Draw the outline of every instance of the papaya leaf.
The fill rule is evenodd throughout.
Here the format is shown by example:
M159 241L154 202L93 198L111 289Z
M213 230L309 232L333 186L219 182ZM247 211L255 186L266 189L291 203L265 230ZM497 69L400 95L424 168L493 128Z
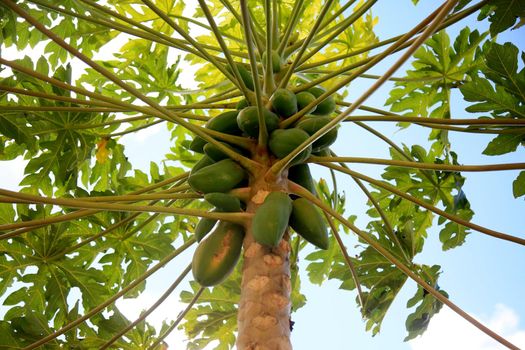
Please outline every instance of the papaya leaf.
M485 38L487 34L481 34L476 30L471 32L469 28L464 28L451 46L449 35L443 30L432 36L414 55L413 69L407 71L407 75L402 81L396 82L394 89L390 93L390 98L386 100L386 105L390 105L393 112L403 112L407 115L421 117L450 118L450 91L458 86L465 80L467 75L477 70L481 62L477 54L479 45ZM435 131L430 135L430 139L440 139L444 142L448 142L447 130ZM410 126L407 122L398 124L404 128Z
M212 343L215 350L228 350L232 348L235 343L236 336L234 334L237 324L237 306L240 296L240 286L241 278L240 269L237 267L227 280L211 289L205 289L193 308L187 314L184 321L178 328L184 329L190 340L187 346L188 349L201 349ZM192 299L195 293L200 287L195 283L191 283L192 291L183 291L181 294L181 300L186 303ZM218 339L218 344L214 342Z
M509 118L525 118L525 67L518 71L518 48L511 43L499 44L494 42L487 45L484 57L484 64L481 70L484 76L473 76L472 80L464 84L460 89L465 100L474 103L465 109L470 112L488 112L492 118L504 117ZM482 153L488 155L499 155L515 151L525 137L525 134L502 134L495 137L488 145Z
M515 24L517 20L522 20L525 16L525 5L523 1L517 0L494 0L488 4L493 7L493 12L489 16L490 28L490 32L492 36L502 32L511 27Z
M427 328L432 317L439 312L443 304L430 294L418 284L418 288L415 294L407 303L407 307L411 308L417 305L417 308L408 316L405 324L408 334L404 340L407 341L423 334ZM445 291L441 290L437 282L440 273L439 271L441 266L437 265L430 266L422 265L419 272L420 277L446 297L448 298L448 295Z
M515 198L521 197L521 196L525 195L525 171L522 171L514 181L513 184L513 194Z

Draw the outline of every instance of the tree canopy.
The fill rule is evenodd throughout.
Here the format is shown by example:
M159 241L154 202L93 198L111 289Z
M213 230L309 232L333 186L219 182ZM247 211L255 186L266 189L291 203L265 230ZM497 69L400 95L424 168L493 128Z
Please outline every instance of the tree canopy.
M452 303L454 291L439 288L440 265L417 263L431 227L438 227L443 251L461 246L474 232L524 246L525 237L476 224L474 213L463 187L470 171L519 170L510 188L517 201L525 196L525 163L463 164L449 137L450 133L489 134L494 138L479 152L496 158L522 148L525 141L525 54L515 44L498 42L497 34L524 25L525 3L515 0L447 1L412 31L381 39L374 33L376 1L321 1L203 0L189 10L190 2L133 0L123 1L66 0L58 3L46 0L0 1L0 49L32 54L0 58L0 160L26 159L24 174L17 191L0 188L0 294L5 312L0 323L0 349L118 348L125 349L159 348L164 338L174 326L183 328L188 337L188 349L200 349L212 343L215 349L231 349L235 345L242 272L241 263L224 283L207 289L192 281L189 289L178 292L188 307L174 322L158 330L146 322L128 320L114 303L119 297L134 298L148 288L147 277L195 247L194 232L200 217L213 217L213 207L187 185L189 170L203 157L189 147L194 136L223 139L203 126L225 110L235 110L241 98L259 102L281 83L298 93L318 85L334 98L337 108L330 118L341 135L349 123L383 140L391 158L387 159L331 151L310 156L307 161L333 174L331 179L316 179L314 202L323 210L331 232L328 249L312 249L299 235L290 235L291 305L292 313L308 303L300 285L334 280L355 299L369 332L376 335L394 299L409 279L417 280L418 288L407 304L406 341L422 334L445 303L473 323L477 322ZM121 138L161 124L170 131L171 150L160 163L151 162L149 173L137 168L128 158ZM347 195L338 191L337 178L355 182L367 198L366 226L356 227L356 217L347 210ZM398 144L374 127L378 121L396 124L399 129L419 127L427 133L430 146ZM396 52L402 53L392 68L412 59L408 71L375 76L367 71ZM490 31L483 33L466 27L454 38L445 29L469 16L490 22ZM365 99L387 80L396 82L383 108L366 105ZM285 58L274 82L267 81L269 61L263 58L271 41L273 49ZM250 72L261 71L262 91L247 88L233 62ZM358 78L371 79L376 83L357 100L350 100L347 88ZM383 165L381 178L373 178L351 167L358 163ZM452 91L461 93L470 116L456 116L451 100ZM163 297L168 297L190 274L190 267L180 271ZM350 255L344 244L352 234L358 234L358 247ZM511 349L513 344L479 324L479 328ZM308 112L305 107L281 124L295 122ZM184 70L194 69L194 88L189 88ZM248 142L240 137L229 139L242 149ZM306 275L299 272L298 260L306 261ZM236 214L216 214L229 220L240 220ZM277 161L280 171L288 165ZM251 158L240 165L249 168Z

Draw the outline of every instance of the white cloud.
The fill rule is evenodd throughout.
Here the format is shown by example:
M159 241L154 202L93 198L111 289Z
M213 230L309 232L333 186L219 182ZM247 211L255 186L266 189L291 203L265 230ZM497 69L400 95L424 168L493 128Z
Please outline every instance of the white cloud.
M497 350L504 349L505 347L467 322L447 307L443 307L440 313L433 318L425 335L408 342L412 350L439 350L443 349L454 350L466 349L477 350ZM512 309L502 304L496 304L492 315L479 317L474 315L480 321L494 331L512 343L520 348L525 348L525 328L519 328L519 315Z

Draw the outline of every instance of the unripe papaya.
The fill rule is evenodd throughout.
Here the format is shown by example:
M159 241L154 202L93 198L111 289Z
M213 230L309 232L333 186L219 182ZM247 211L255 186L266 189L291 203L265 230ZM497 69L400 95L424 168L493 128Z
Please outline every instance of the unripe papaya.
M295 127L305 131L311 136L331 121L331 117L314 116L310 116L301 120ZM338 133L337 128L333 128L314 142L312 145L312 151L317 152L331 145L336 141Z
M234 188L245 178L246 174L245 170L237 163L230 159L225 159L218 162L200 169L189 176L188 181L191 188L197 192L205 193L216 192L227 192Z
M313 179L308 164L298 164L297 165L291 166L288 170L288 179L301 186L308 190L310 192L314 194L316 193L315 187L315 183Z
M208 157L217 162L218 161L229 158L229 156L221 150L216 145L211 143L207 143L203 148L204 152ZM244 153L242 151L223 142L221 142L221 144L235 152L236 152L240 154Z
M316 109L313 113L313 114L320 115L326 115L330 114L335 111L336 107L336 104L334 99L333 96L329 96L317 105ZM326 92L325 88L319 87L313 87L307 90L311 93L317 98Z
M233 135L241 135L242 133L237 124L237 119L238 111L227 111L216 116L212 118L206 123L205 127L209 129L228 134ZM198 136L196 136L190 145L190 149L196 152L200 153L204 153L204 146L208 142Z
M204 155L193 167L190 172L190 175L194 173L200 169L215 163L215 161L214 161L206 155Z
M219 193L209 193L204 195L204 199L215 207L222 212L238 212L242 210L241 205L239 198L229 194L223 193L217 192Z
M195 251L192 262L192 272L195 280L204 287L216 285L220 283L230 275L238 261L241 253L242 244L244 236L244 227L227 222L220 222L216 229L207 238L201 242Z
M308 105L313 102L316 98L313 94L307 91L303 91L296 94L297 103L298 107L298 111L303 109ZM316 110L316 106L315 105L306 113L312 113Z
M281 57L277 51L273 50L272 51L271 57L272 61L272 69L273 73L277 73L281 71L282 61ZM266 65L266 58L267 54L264 50L262 57L262 62L265 67Z
M323 217L315 205L303 198L298 198L293 201L292 206L292 211L289 222L290 226L307 241L322 249L327 249L329 244L328 231Z
M197 153L204 153L203 148L206 143L207 143L205 140L198 136L195 136L195 137L192 141L189 146L190 150L191 150Z
M239 63L235 64L244 83L249 90L253 91L254 89L254 83L253 78L249 70L243 65ZM228 72L229 72L233 74L232 70L230 66L227 66L226 68Z
M270 150L276 157L281 159L285 157L307 139L310 136L303 130L295 128L291 128L289 129L278 129L271 133L269 140L269 146ZM292 164L294 164L302 162L308 158L312 149L311 145L310 145L293 159Z
M286 192L272 192L267 195L262 205L255 212L252 223L252 233L255 240L258 243L272 247L277 246L282 238L287 227L292 208L292 201Z
M237 122L240 129L248 135L252 137L257 137L259 132L259 124L257 108L256 106L249 106L240 111L237 117ZM275 114L268 110L264 108L263 113L267 129L269 133L274 130L278 128L279 121L279 117Z
M313 155L324 157L331 156L331 152L330 148L327 147L315 152L312 152Z
M241 110L249 106L249 103L247 99L240 99L236 105L236 109L240 111Z
M280 116L284 118L287 118L298 112L297 111L297 100L296 95L292 92L286 89L279 88L275 91L271 97L270 102L271 102L272 110Z
M206 128L228 134L233 135L241 135L242 131L238 128L237 121L237 116L239 112L237 110L233 111L228 111L220 114L210 119L206 124Z
M200 242L213 228L217 222L219 220L208 218L202 217L197 224L194 231L194 235L197 242Z

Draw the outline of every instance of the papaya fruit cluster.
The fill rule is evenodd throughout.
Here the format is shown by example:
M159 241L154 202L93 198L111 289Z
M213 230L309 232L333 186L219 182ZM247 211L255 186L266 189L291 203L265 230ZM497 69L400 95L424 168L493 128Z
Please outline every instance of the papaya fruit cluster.
M263 117L269 137L267 147L268 157L272 163L285 157L311 136L331 121L330 114L334 112L336 107L334 99L329 97L317 104L312 103L326 91L320 87L313 87L296 94L289 89L276 89L270 97L265 99L266 104L263 110ZM328 231L320 210L307 200L284 192L276 191L268 194L254 213L250 228L255 241L263 245L271 247L277 246L283 237L289 226L307 241L321 249L328 249ZM245 210L245 203L229 192L235 189L249 186L251 182L247 171L213 143L209 143L197 135L191 142L189 147L192 151L203 154L202 158L196 163L190 173L188 183L193 190L204 195L204 199L215 208L213 212L240 212ZM223 281L233 270L240 258L246 227L225 221L202 218L195 227L195 238L200 243L194 254L192 270L195 280L204 286L213 286ZM224 112L212 118L206 123L205 128L233 136L255 139L259 136L259 120L257 107L244 99L237 103L236 110ZM311 154L324 154L337 138L337 129L334 128L302 151L291 161L287 170L289 179L315 194L315 186L308 166L305 162ZM310 105L307 114L287 128L280 128L281 122ZM251 73L240 63L237 68L247 88L253 91L254 83ZM249 152L225 141L221 143L232 151L250 157ZM275 74L281 70L282 63L281 58L272 56L272 69Z

